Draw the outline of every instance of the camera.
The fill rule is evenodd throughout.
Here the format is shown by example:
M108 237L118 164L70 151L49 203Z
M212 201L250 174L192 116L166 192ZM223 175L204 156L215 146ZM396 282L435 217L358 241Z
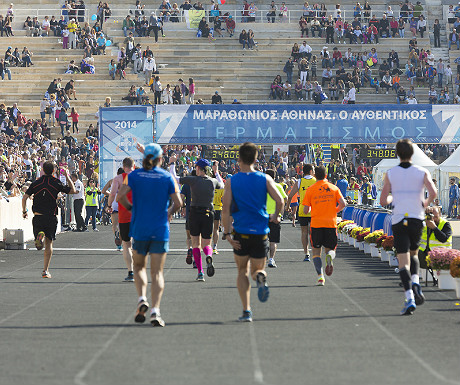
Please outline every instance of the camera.
M431 213L426 213L426 220L433 220L433 214Z

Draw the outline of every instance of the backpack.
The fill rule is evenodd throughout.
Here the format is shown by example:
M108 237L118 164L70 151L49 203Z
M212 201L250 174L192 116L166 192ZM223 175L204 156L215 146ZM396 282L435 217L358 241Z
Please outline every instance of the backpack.
M188 96L189 94L189 90L187 86L185 86L185 96Z

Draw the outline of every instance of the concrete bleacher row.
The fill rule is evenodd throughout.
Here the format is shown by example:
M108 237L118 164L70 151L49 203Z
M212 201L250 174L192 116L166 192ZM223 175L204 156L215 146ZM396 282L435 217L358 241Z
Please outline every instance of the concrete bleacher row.
M148 44L154 53L157 64L165 64L166 68L160 68L160 76L163 86L179 84L177 79L193 77L197 87L195 99L202 98L207 104L217 89L226 103L231 103L235 97L243 103L291 103L297 101L268 101L271 81L278 73L285 79L282 70L294 43L302 41L297 23L274 24L260 23L237 23L237 32L233 38L219 38L213 42L195 37L195 31L187 29L184 23L166 23L165 28L166 38L161 38L156 45L153 38L134 38L145 48ZM0 100L10 106L15 101L27 117L39 118L39 104L50 82L57 77L61 77L63 86L71 78L75 79L78 100L69 102L80 114L80 129L84 132L90 123L95 123L95 113L109 95L112 99L112 105L128 105L120 99L126 95L131 84L138 86L144 84L144 76L132 74L129 67L126 80L111 80L108 74L108 66L110 59L115 57L124 40L120 24L106 22L104 32L114 43L105 56L95 56L96 75L64 75L68 62L72 59L79 63L82 57L82 50L63 50L59 37L26 37L20 32L14 37L0 39L0 52L4 52L8 46L23 48L27 45L34 54L33 59L35 66L27 68L12 67L13 80L2 82ZM349 46L355 52L369 51L373 47L377 48L380 62L394 48L399 54L401 66L408 60L408 38L396 39L381 39L379 45L339 45L343 55ZM357 103L394 103L396 99L393 93L375 95L374 89L363 87L357 98ZM254 30L259 49L255 51L243 51L238 41L238 35L242 28ZM324 44L325 38L308 38L308 43L313 47L313 53L318 55ZM427 89L421 87L416 91L419 102L427 102ZM127 5L118 0L110 3L111 9L127 9ZM430 46L429 39L419 39L419 46L426 49ZM42 7L51 7L48 0L43 0ZM402 75L402 84L408 89L409 85ZM316 73L321 77L321 65ZM336 45L328 44L329 51ZM87 5L90 11L96 5ZM347 1L346 5L351 6L352 2ZM60 132L56 127L54 134ZM58 9L54 16L59 15ZM327 8L332 9L332 3Z

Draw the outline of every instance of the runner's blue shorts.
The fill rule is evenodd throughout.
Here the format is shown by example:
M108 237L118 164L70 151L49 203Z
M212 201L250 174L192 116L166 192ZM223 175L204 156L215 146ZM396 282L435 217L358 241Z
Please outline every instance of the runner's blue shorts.
M146 255L149 253L153 253L158 254L167 253L169 250L169 241L156 241L152 240L146 241L142 241L134 240L132 248L139 254L142 255Z

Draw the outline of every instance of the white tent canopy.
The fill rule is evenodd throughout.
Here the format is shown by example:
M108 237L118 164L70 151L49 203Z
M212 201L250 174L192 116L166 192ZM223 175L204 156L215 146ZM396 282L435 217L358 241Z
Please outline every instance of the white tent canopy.
M413 145L414 153L412 157L412 163L419 166L426 168L431 173L433 178L438 179L438 170L439 166L435 163L416 145ZM399 157L394 159L383 159L375 166L373 171L374 175L374 182L378 190L382 190L384 177L387 171L391 168L397 166L400 162Z
M460 173L460 145L440 166L440 171L443 172Z

